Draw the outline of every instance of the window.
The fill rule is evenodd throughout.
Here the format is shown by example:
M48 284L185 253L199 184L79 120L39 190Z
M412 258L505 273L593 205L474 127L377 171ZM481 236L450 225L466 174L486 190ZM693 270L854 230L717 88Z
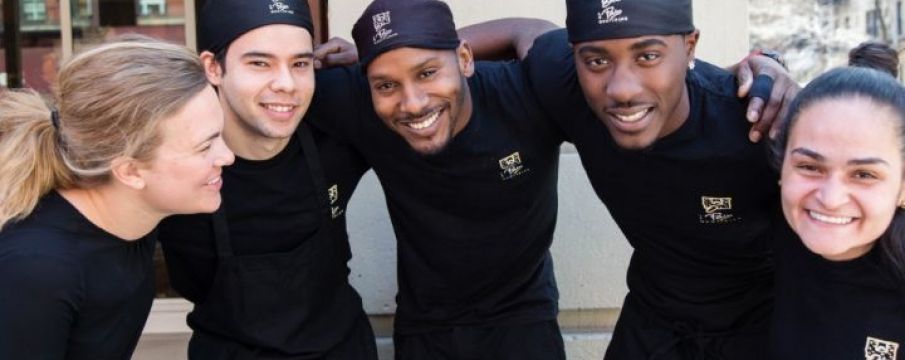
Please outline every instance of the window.
M24 0L22 3L22 7L24 15L24 22L43 22L46 18L47 15L46 10L46 6L43 0Z
M161 15L161 16L166 14L166 0L139 0L139 14L142 16Z
M866 12L866 33L874 37L878 36L879 32L879 11L875 9L874 10L870 10Z

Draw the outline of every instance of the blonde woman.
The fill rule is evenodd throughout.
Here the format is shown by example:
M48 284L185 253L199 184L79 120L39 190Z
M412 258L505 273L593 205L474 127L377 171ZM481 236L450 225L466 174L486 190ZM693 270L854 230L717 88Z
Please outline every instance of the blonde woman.
M212 212L220 206L221 168L232 163L234 157L222 140L223 115L214 91L208 84L198 58L185 48L144 38L133 38L97 47L74 58L61 69L55 89L55 107L48 107L39 95L31 91L6 91L0 95L0 359L130 359L147 316L154 295L152 256L156 240L153 230L160 220L171 214Z

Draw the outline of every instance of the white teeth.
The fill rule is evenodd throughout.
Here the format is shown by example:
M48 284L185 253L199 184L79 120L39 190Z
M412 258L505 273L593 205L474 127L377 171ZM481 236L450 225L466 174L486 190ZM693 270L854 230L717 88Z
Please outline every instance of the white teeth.
M424 120L419 122L414 122L406 123L406 125L412 128L417 129L423 129L429 127L435 123L439 116L440 112L438 111Z
M624 122L631 123L639 121L648 113L649 109L644 109L644 110L628 115L614 115L620 120L618 121Z
M840 225L844 225L852 222L854 218L850 217L843 217L831 216L823 214L818 213L814 211L807 211L810 217L818 221L833 224Z
M269 110L277 112L290 112L293 108L293 106L283 105L278 105L266 104L263 106Z

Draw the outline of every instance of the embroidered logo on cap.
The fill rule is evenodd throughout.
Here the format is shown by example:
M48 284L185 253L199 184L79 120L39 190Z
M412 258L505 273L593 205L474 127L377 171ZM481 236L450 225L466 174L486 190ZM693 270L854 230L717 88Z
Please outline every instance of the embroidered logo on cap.
M525 173L531 169L528 169L523 166L522 159L519 152L515 152L499 160L499 165L501 169L500 176L505 181Z
M883 340L871 337L867 337L865 348L865 360L897 360L897 351L899 347L899 344L895 342Z
M699 215L699 219L702 224L721 224L733 222L741 220L731 213L733 206L731 197L723 197L701 196L701 204L704 210L704 214Z
M619 23L623 22L628 21L628 16L622 16L624 10L616 8L614 4L623 1L621 0L601 0L601 11L597 13L598 20L598 24L602 24Z
M394 37L399 35L390 29L386 27L391 24L391 16L390 11L380 13L376 14L372 17L375 34L373 38L373 44L376 45L386 40Z
M271 14L294 14L294 11L290 9L291 8L280 0L271 0L269 7Z

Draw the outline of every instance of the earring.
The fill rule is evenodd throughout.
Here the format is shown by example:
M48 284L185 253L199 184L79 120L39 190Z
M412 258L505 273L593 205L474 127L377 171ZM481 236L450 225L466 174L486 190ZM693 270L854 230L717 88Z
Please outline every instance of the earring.
M781 180L777 180L777 184L778 186L782 186L782 182Z
M688 64L688 69L690 70L694 70L695 66L695 62L693 58Z

